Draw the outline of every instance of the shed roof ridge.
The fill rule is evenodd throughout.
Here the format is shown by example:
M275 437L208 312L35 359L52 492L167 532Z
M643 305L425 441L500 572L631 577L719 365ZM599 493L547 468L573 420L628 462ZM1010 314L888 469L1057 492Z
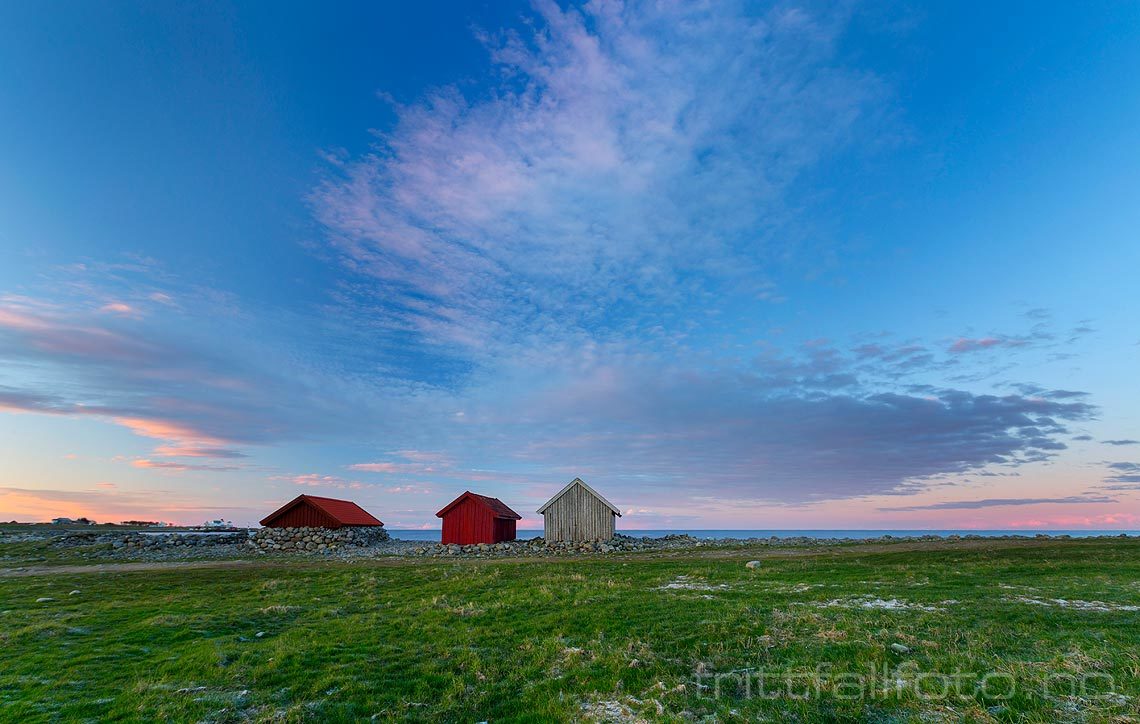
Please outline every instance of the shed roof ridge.
M489 509L496 518L521 520L521 516L498 498L480 494L467 490L437 512L436 516L441 518L464 500L470 498L475 499Z
M318 496L302 493L260 521L260 525L266 525L267 521L271 521L289 512L303 502L307 501L339 524L345 526L374 525L383 526L383 522L369 513L354 501ZM335 503L350 508L352 515L344 515L345 510L330 509L324 502Z
M349 503L356 505L353 501L325 496L319 496L305 493L298 496L298 498L305 498L315 500L333 501L343 503Z
M571 481L557 493L546 502L537 512L543 514L552 505L575 485L580 485L606 505L616 516L621 517L621 511L597 491L590 486L579 477L576 477Z

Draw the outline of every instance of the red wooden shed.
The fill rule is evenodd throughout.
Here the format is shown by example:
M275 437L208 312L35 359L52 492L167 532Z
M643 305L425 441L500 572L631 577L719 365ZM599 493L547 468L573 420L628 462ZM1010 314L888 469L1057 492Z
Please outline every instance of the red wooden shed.
M480 495L467 491L435 514L442 519L442 543L449 544L497 543L514 540L516 535L516 523L521 517L498 499Z
M260 524L265 527L281 528L288 527L313 527L334 529L352 526L383 526L382 522L371 515L354 502L323 497L302 494L262 520Z

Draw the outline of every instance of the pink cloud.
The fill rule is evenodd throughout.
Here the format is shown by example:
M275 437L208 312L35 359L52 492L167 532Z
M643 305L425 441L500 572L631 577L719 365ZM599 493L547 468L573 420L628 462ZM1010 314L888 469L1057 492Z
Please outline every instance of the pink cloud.
M131 465L136 468L154 470L164 470L175 472L201 471L206 472L229 472L242 469L238 466L227 466L172 462L173 461L156 461L148 459L141 458L132 460Z
M111 302L100 307L101 312L121 315L126 316L132 316L137 314L137 310L125 303L121 302Z
M229 442L199 431L183 423L166 420L136 417L117 417L113 420L118 424L126 427L136 434L145 437L176 442L191 446L223 446Z
M1132 528L1140 524L1140 515L1129 513L1107 513L1091 516L1058 516L1046 518L1022 519L1004 522L1005 527L1016 529L1026 528L1037 529L1075 529L1090 528L1097 529L1122 527L1127 528Z
M381 487L374 484L351 480L347 480L336 476L316 474L303 474L291 476L278 476L271 479L286 480L300 486L315 487L325 487L341 489L372 489L391 494L419 494L432 492L428 487L413 485L401 485Z
M203 447L192 445L163 445L155 448L154 454L163 457L223 458L239 458L246 456L242 453L225 447Z
M977 339L965 338L959 338L950 348L950 353L962 353L982 350L987 349L1004 344L1003 340L992 337L986 337Z
M425 487L412 485L403 485L401 486L392 486L383 488L382 490L387 493L398 494L428 494L432 492L430 489Z
M348 465L348 469L357 471L386 474L407 474L414 475L447 473L453 469L453 462L451 458L443 453L408 449L404 450L393 451L390 455L400 458L407 462L389 461L381 461Z
M49 325L42 320L32 316L0 307L0 327L24 331L36 331L46 329Z
M376 462L374 463L367 463L355 464L348 466L348 469L358 471L389 474L391 473L408 472L410 468L415 467L410 465L388 462Z
M359 489L365 487L365 484L355 481L350 481L334 476L315 474L304 474L288 477L277 477L273 479L284 479L289 481L296 485L312 487L329 487L345 489Z
M7 298L0 302L0 329L5 329L21 335L29 349L72 357L89 358L105 361L123 361L137 363L161 357L161 352L143 339L127 337L83 320L62 321L55 310L43 304L38 305L26 304L14 305Z

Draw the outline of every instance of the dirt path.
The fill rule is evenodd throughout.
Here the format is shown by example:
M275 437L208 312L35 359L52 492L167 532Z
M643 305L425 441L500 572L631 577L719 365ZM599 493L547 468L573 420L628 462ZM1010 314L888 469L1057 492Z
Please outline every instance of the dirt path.
M811 547L777 547L761 546L741 548L711 549L696 548L624 553L604 557L589 555L469 558L391 557L347 559L282 559L274 558L180 561L101 563L82 565L34 566L0 569L0 578L85 574L241 568L256 566L269 568L281 566L300 567L343 565L386 567L391 566L445 564L488 565L502 563L563 563L588 561L638 561L686 559L695 560L739 560L799 557L829 557L944 550L992 550L1056 545L1059 540L1014 539L973 539L967 540L911 541ZM1080 545L1083 539L1071 539L1063 542L1068 545Z
M82 565L36 566L12 569L0 569L0 578L52 575L131 572L165 570L185 570L209 568L234 568L260 564L264 565L264 561L242 560L202 560L196 561L105 563Z

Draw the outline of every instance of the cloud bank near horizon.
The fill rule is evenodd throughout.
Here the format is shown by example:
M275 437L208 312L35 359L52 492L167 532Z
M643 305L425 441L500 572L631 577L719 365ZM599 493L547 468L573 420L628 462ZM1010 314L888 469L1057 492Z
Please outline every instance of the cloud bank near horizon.
M603 357L570 369L547 369L529 377L508 366L458 389L387 387L382 377L344 382L329 374L295 378L276 368L234 364L220 378L206 373L218 362L213 350L155 342L149 314L110 326L81 312L75 319L60 310L32 315L26 302L6 307L8 317L0 319L0 353L33 365L40 376L18 388L0 379L0 404L6 411L102 418L157 442L152 455L130 461L135 469L223 474L252 468L251 451L296 441L383 438L394 443L386 461L343 460L342 468L382 479L515 481L580 474L632 488L665 488L680 494L773 503L791 503L919 491L935 478L1047 461L1066 448L1072 425L1091 420L1098 410L1082 393L1020 385L1016 393L984 394L914 382L907 376L942 370L949 356L910 341L893 350L885 339L872 355L864 346L844 349L819 339L786 353L770 349L749 359ZM61 348L48 343L62 330L80 329L108 344ZM161 352L121 356L115 341L120 333L142 349ZM339 385L338 394L317 395L308 385Z

